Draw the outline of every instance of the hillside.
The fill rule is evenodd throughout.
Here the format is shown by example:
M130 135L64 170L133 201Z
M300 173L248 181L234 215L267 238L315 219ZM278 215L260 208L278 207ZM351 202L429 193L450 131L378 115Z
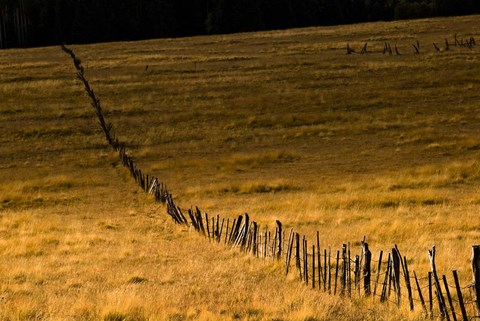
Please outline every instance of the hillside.
M417 274L424 276L429 269L427 251L435 243L438 253L437 263L443 274L457 268L463 285L471 281L470 252L480 239L478 186L480 182L479 47L454 46L455 33L458 40L480 39L479 16L461 17L215 36L71 46L86 66L86 73L115 132L124 141L141 168L165 181L181 208L198 207L210 213L232 218L247 212L260 223L272 227L277 219L311 238L319 230L324 247L339 248L346 241L357 247L365 235L374 255L397 244ZM57 47L0 51L0 266L0 318L7 320L390 320L423 318L420 310L413 313L390 304L328 296L303 286L294 276L284 277L280 264L259 260L211 243L185 229L174 225L163 209L138 189L105 141L69 58ZM399 54L382 54L385 42L397 47ZM346 54L347 43L359 53L366 42L367 54ZM412 47L420 42L420 54ZM449 42L449 50L445 50L445 37ZM442 49L437 53L433 41Z

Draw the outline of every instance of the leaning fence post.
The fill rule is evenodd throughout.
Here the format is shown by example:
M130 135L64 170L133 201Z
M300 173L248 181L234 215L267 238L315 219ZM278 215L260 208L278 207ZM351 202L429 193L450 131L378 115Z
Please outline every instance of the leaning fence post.
M412 289L410 281L410 276L408 268L408 265L406 257L404 257L404 261L405 279L408 293L409 301L409 306L411 311L415 310L414 309L414 305L412 293Z
M363 274L364 280L364 288L365 296L369 296L371 292L371 283L370 285L371 279L371 252L368 247L368 243L364 242L362 242L362 243L364 258Z
M210 240L210 231L209 220L208 213L205 213L205 214L206 230L208 239ZM213 229L213 226L212 227Z
M377 268L377 272L376 281L374 285L373 299L375 299L376 294L377 290L377 286L379 282L380 275L382 262L383 252L383 250L381 250L379 254L378 264Z
M422 291L421 293L421 288L417 277L415 271L413 271L416 284L419 296L420 302L421 300L422 307L426 315L427 317L428 315L428 314L425 302L423 296Z
M392 250L393 274L393 280L397 306L399 306L401 301L401 297L400 278L400 262L402 259L399 252L397 248L393 248Z
M391 253L388 254L387 264L387 268L385 274L384 282L383 283L381 295L380 302L384 302L386 300L387 294L387 286L389 282L389 277L391 273Z
M292 253L294 234L293 229L291 229L290 232L288 241L287 245L286 260L286 275L288 275L290 263Z
M444 285L446 293L452 315L453 320L456 321L457 321L456 315L454 307L452 298L451 297L449 289L447 280L445 275L442 275L442 278Z
M433 246L431 250L428 250L430 262L431 269L437 295L437 297L440 309L440 313L442 318L445 317L449 320L449 316L447 308L446 309L445 299L442 292L439 280L436 269L435 262L435 246Z
M217 237L217 242L220 243L221 241L221 239L224 227L225 219L226 218L222 218L222 222L221 227L219 231L219 233Z
M472 247L472 261L473 283L473 288L475 295L475 299L477 311L478 314L480 314L480 245L476 245Z
M229 234L229 218L227 218L226 226L225 235L225 239L224 243L227 244L227 242Z
M455 270L452 271L455 283L459 305L461 310L462 314L463 321L468 321L468 318L464 304L463 297L460 286L458 278L457 271Z

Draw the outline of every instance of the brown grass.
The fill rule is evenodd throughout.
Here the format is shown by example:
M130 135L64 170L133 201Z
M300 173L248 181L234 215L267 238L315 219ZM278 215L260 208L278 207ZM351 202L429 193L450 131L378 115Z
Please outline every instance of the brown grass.
M181 207L198 206L209 213L233 217L246 211L260 223L273 226L275 218L312 238L319 229L323 245L337 249L346 241L355 245L366 235L376 258L380 249L389 250L395 243L411 261L410 268L423 276L428 269L427 249L436 244L441 274L457 268L464 286L472 280L469 268L470 247L480 240L478 181L479 175L479 49L453 48L437 54L431 42L443 43L444 37L480 35L477 16L457 18L434 19L219 36L73 46L87 68L87 74L117 135L128 144L140 167L165 181ZM0 51L0 272L0 320L413 320L423 318L419 313L362 300L345 300L313 291L301 285L294 276L284 279L282 266L248 257L210 243L172 223L161 208L138 190L106 143L68 58L58 47ZM347 42L357 50L367 41L372 54L345 56ZM397 45L402 56L381 55L384 40ZM421 41L421 54L415 56L412 42Z

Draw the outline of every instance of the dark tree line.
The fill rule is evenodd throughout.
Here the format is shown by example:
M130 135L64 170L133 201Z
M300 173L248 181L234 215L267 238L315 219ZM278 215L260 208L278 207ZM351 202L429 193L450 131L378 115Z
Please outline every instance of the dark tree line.
M344 24L381 20L388 21L399 19L472 14L480 12L480 0L474 0L114 0L0 0L0 48L50 45L62 43L86 43L121 40L134 40L167 37L175 37L207 34L279 29L310 26Z

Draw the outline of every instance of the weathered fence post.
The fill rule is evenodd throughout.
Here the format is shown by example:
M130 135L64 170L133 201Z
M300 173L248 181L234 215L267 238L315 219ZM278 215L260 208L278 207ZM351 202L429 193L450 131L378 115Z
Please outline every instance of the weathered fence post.
M318 230L316 235L317 239L317 256L318 274L318 284L319 290L321 290L322 278L322 271L321 256L320 239L319 235L319 231Z
M450 293L447 280L445 275L442 275L442 278L444 285L446 293L452 315L453 320L456 321L457 321L456 315L452 299Z
M408 268L408 265L406 257L404 257L404 271L405 281L408 293L410 311L413 311L414 309L414 304L413 300L412 289L410 281L410 276Z
M421 293L421 288L417 277L415 271L414 272L414 276L418 292L420 301L421 301L422 307L426 316L428 316L428 312L426 306L423 296L422 291Z
M438 277L435 264L435 246L433 246L431 250L428 251L429 255L431 270L435 286L438 301L440 310L440 316L443 318L447 318L447 320L450 320L448 312L446 308L445 299L443 295Z
M328 253L328 264L327 261L327 249L324 249L324 274L325 278L324 283L324 292L326 292L328 288L328 292L331 293L331 270L330 266L331 262L331 249L329 246ZM328 281L328 287L327 284L326 284ZM327 271L328 272L328 276L327 273ZM327 270L328 267L328 271Z
M360 256L358 255L355 256L354 265L354 288L358 293L359 297L360 295L360 278L361 274L360 269L361 271L360 264Z
M393 274L393 280L397 306L399 306L401 301L401 297L400 278L400 262L402 259L397 248L393 248L392 250Z
M295 250L296 260L296 266L299 271L300 276L300 280L302 280L302 271L301 267L300 250L300 238L299 233L295 233L295 242L296 246Z
M225 232L225 236L224 243L227 244L227 242L229 234L229 218L227 218L226 228Z
M342 249L342 266L340 278L340 295L342 295L342 297L345 293L347 280L347 245L345 244L343 244Z
M340 251L337 250L336 261L335 273L334 288L334 295L336 295L337 289L338 269L339 271L339 259Z
M203 222L203 218L201 212L197 206L196 209L197 221L199 224L200 228L204 235L206 233Z
M364 280L364 290L365 296L369 296L371 293L371 251L369 250L368 243L364 242L362 242L362 246L364 258L363 274Z
M391 253L388 254L387 264L387 268L385 274L384 283L383 281L382 291L381 295L380 302L384 302L386 300L387 294L387 286L389 282L389 277L391 273L391 264L392 266L391 259Z
M221 241L221 239L224 227L225 222L225 218L222 218L222 223L220 228L219 233L217 237L217 242L220 243ZM256 254L256 249L255 247L255 253L253 254ZM227 220L228 222L228 219Z
M457 271L455 270L452 271L453 275L459 304L462 314L463 321L468 321L468 318L464 304L463 297L463 293L462 295L461 289L458 278Z
M348 296L351 297L352 284L351 279L351 255L350 242L348 242L347 249L348 256L347 257L347 279L348 289L347 287L348 292Z
M432 272L428 272L428 285L429 303L429 313L431 318L433 319L433 302L432 285Z
M247 243L247 238L249 233L250 225L250 221L249 216L246 212L245 214L245 220L244 227L243 236L241 240L241 249L244 250Z
M304 265L304 278L305 282L308 286L309 283L308 270L308 247L306 238L303 235L303 247Z
M472 247L472 262L473 284L473 288L475 295L475 299L477 311L478 314L480 314L480 245L476 245Z
M208 213L205 213L205 217L206 233L208 238L210 241L210 227ZM213 229L213 226L212 227Z
M316 274L316 268L315 264L316 260L316 256L315 245L312 245L312 286L313 290L315 288L316 278L315 280Z
M379 254L378 264L377 268L377 272L376 281L374 285L373 299L375 299L377 288L377 286L379 282L381 267L382 263L383 251L382 249Z
M287 244L286 261L286 275L288 275L290 263L292 253L294 233L292 228L290 231L288 242Z
M283 247L282 248L283 242L282 238L283 234L282 229L282 223L276 219L278 237L277 235L278 245L277 260L280 260L281 258Z

